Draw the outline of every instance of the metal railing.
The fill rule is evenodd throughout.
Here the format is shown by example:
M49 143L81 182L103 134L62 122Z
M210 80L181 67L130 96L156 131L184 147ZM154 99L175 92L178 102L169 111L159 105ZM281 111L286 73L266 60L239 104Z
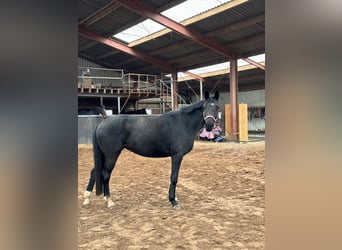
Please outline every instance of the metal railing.
M157 77L156 75L142 74L133 73L129 73L124 75L123 88L124 90L129 92L132 93L152 93L156 95L158 94L159 87L158 84Z
M171 103L173 101L172 96L172 91L171 82L160 79L160 88L161 98L162 100L166 98L166 102L170 102ZM177 93L177 97L178 103L179 105L183 105L187 104L183 97Z
M108 69L104 68L86 67L79 66L78 69L78 87L91 88L95 87L99 88L114 87L121 87L123 82L124 77L123 70L121 69Z

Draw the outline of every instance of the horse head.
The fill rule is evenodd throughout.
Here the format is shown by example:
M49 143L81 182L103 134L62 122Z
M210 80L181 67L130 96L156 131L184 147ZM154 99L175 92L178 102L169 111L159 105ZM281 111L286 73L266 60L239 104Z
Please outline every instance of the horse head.
M220 92L216 91L214 97L209 97L209 93L207 91L205 94L205 101L203 105L203 118L205 122L205 128L207 131L211 131L215 126L215 122L216 122L218 115L219 107L218 105L219 93Z

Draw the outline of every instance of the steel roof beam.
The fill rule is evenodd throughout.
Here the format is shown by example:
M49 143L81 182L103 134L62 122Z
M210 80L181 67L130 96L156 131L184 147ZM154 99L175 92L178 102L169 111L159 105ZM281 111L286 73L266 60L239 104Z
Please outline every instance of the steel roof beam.
M115 0L118 4L130 10L142 15L155 21L166 27L167 27L180 34L192 40L196 41L202 45L211 49L223 55L228 57L232 57L232 51L231 51L223 46L204 36L199 33L192 30L162 15L158 12L152 9L147 7L139 2L135 0L128 1L122 0Z
M82 35L98 42L106 45L138 58L142 60L155 65L170 72L177 72L178 70L171 65L157 58L147 54L135 49L131 48L126 45L113 40L101 36L94 32L87 29L83 27L78 27L78 32ZM193 77L199 80L206 80L201 77L197 75L187 71L182 72Z
M222 56L215 54L211 53L213 52L203 49L198 51L197 51L173 58L168 60L168 63L179 66L178 67L178 69L185 69L185 66L186 66L186 69L190 69L197 68L199 63L200 64L204 64L209 60L213 58L219 58ZM249 37L239 40L227 43L225 45L232 47L243 44L246 44L250 42L256 42L261 40L265 38L264 37L263 35L258 34L258 35L253 36ZM186 65L185 65L181 65L184 60L184 58L190 58L194 56L199 57L199 56L204 59L198 59L192 64L186 63ZM128 59L122 62L123 63L130 63L135 61L137 59ZM142 70L146 70L150 67L144 67L140 69ZM153 50L150 54L151 55L155 55L154 51ZM243 56L247 57L247 54ZM215 63L210 63L213 64L217 64ZM169 47L165 47L166 49ZM220 61L224 60L224 58ZM264 63L259 63L262 64Z
M118 4L128 9L144 16L151 19L180 34L212 50L231 59L236 57L238 54L227 47L216 42L216 41L204 36L198 32L190 29L189 27L186 27L176 22L154 10L146 6L135 0L128 1L122 0L115 0ZM265 70L265 66L258 63L248 58L243 58L242 56L241 60L242 59L264 70Z
M264 39L264 35L259 34L254 36L249 37L239 40L227 43L226 45L232 47L243 44L247 44L246 43L259 41ZM181 42L164 48L162 49L155 50L148 54L152 55L156 55L164 51L164 50L167 51L172 50L178 48L179 44L183 44L181 45L184 46L192 43L194 41L186 40L185 42ZM192 54L189 54L185 55L185 57L189 58L195 55L197 56L201 55L203 56L213 54L209 51L205 50L200 50L202 51L197 51ZM185 68L179 64L184 60L184 55L183 56L174 58L168 61L169 63L176 64L180 67L177 68ZM113 66L130 63L136 61L136 59L134 58L130 58L119 63L113 64ZM151 67L149 66L141 68L141 70L146 70ZM95 59L99 60L103 58L101 57L96 57ZM196 64L202 62L203 63L205 61L198 61L197 59ZM246 54L244 56L246 57L251 56ZM190 68L195 67L197 66L190 66Z
M218 36L224 33L232 32L249 26L254 25L265 20L265 18L264 14L257 16L241 21L232 24L216 30L209 32L205 34L206 36L211 37ZM179 42L170 46L153 51L152 50L152 54L157 54L165 51L166 50L170 50L185 46L195 42L192 40L184 40L186 41ZM104 53L98 56L97 55L97 59L101 59L113 55L118 52L112 51ZM134 42L128 44L129 47L134 47ZM152 36L155 34L151 35Z
M106 45L138 58L142 60L158 66L162 68L171 72L175 70L172 66L157 58L144 53L135 49L131 48L126 45L113 40L101 36L94 32L87 29L83 27L79 27L78 32L82 35L98 42Z
M187 26L200 21L207 18L228 10L244 3L250 1L248 0L233 0L235 1L230 1L226 3L214 8L195 16L187 19L179 23L183 25L183 26ZM155 39L168 33L173 31L167 28L166 28L162 30L161 30L150 35L139 39L130 43L129 42L129 46L135 46L149 41Z
M78 25L81 26L88 26L97 21L103 18L115 10L119 7L116 3L114 6L115 1L111 1L110 3L101 8L97 11L89 16L80 21ZM141 18L137 18L134 22L123 25L120 29L112 30L103 35L107 37L111 36L115 33L117 33L138 23L144 20L141 16ZM185 0L175 0L170 3L164 5L159 8L156 10L163 11L176 5L184 1ZM86 44L79 48L79 51L85 50L92 47L96 45L98 43L95 41L93 41L87 44ZM109 7L110 11L111 12L107 13L106 12ZM88 20L88 19L92 19L93 20Z

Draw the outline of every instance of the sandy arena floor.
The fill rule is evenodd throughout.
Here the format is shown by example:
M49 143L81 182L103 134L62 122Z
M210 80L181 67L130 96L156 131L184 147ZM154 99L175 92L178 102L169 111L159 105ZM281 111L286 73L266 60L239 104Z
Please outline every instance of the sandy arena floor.
M111 195L115 204L114 208L109 209L105 206L102 196L96 196L92 193L90 205L82 206L84 191L88 182L89 173L93 165L92 145L79 145L78 162L78 241L79 249L234 249L265 249L265 193L264 156L265 142L254 142L246 144L205 142L196 140L193 151L184 157L180 170L176 194L182 208L178 210L172 208L168 200L168 192L170 176L171 158L145 158L128 151L124 150L120 156L110 181Z

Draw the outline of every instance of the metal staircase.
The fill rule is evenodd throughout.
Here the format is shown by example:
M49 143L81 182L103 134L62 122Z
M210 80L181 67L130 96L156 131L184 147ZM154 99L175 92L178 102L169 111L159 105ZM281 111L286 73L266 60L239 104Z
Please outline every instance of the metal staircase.
M173 102L173 98L172 93L173 92L170 79L166 80L160 79L160 89L161 87L160 95L160 99L162 104L166 104L172 106ZM180 107L186 105L186 101L182 98L182 96L177 93L178 106Z

